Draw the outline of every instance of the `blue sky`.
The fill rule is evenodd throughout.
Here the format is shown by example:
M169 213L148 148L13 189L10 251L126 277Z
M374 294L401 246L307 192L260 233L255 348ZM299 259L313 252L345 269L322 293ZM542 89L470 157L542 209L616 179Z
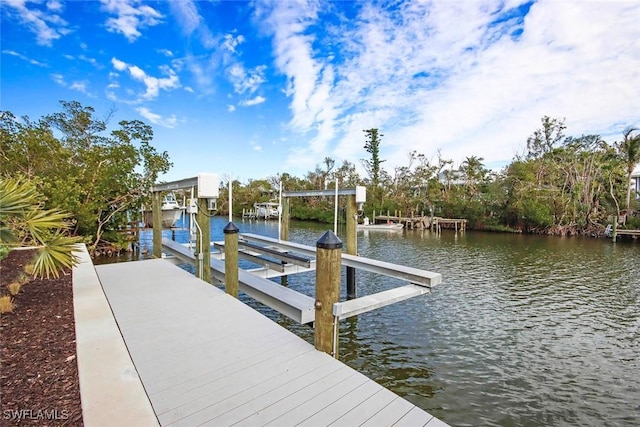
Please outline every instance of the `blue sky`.
M173 180L194 176L199 172L215 172L244 182L286 172L302 177L327 157L353 162L364 176L360 160L367 157L363 129L376 127L383 133L381 155L390 174L396 166L408 165L408 153L414 150L435 161L438 155L458 163L470 156L482 157L487 167L499 168L524 152L527 137L539 126L541 116L566 117L567 134L596 133L613 142L627 125L640 126L640 1L444 1L226 1L47 1L1 0L1 108L33 119L59 110L59 100L75 100L95 108L98 118L114 112L110 122L114 127L119 120L141 119L155 128L154 147L168 151L175 167L162 179Z

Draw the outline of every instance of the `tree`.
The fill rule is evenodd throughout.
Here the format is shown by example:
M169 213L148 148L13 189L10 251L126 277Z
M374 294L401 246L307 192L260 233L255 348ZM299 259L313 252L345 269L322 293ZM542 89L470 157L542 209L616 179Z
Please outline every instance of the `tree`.
M73 101L61 101L62 111L48 115L35 122L26 117L19 121L9 112L1 112L0 117L0 154L3 158L0 175L13 176L19 173L28 178L45 197L47 205L73 213L75 221L74 234L85 236L90 242L89 250L93 250L103 239L116 244L121 237L117 230L127 227L127 222L135 219L142 205L148 202L149 191L160 173L168 171L171 165L167 152L158 153L151 145L153 129L141 121L121 121L116 129L107 134L107 123L94 117L94 109ZM60 131L60 137L54 136L54 130Z
M482 157L472 156L467 158L461 163L460 172L462 173L462 177L465 183L465 187L471 200L478 192L478 185L486 181L487 177L488 171L484 166Z
M334 177L338 178L341 183L341 187L346 188L354 188L359 185L362 181L356 170L356 168L354 164L346 160L344 160L341 166L336 169L333 173Z
M55 209L43 209L42 195L37 192L34 185L30 182L0 177L0 246L10 248L28 246L35 246L38 250L34 266L34 275L47 278L51 276L58 277L61 270L75 266L77 261L73 253L74 246L79 240L68 235L71 224L68 213Z
M638 130L635 128L629 127L623 131L623 140L618 145L618 150L625 164L627 173L626 188L626 207L627 213L630 209L631 203L631 187L630 183L632 175L636 165L640 162L640 134L633 134Z
M364 147L367 152L371 154L371 160L362 160L363 164L370 176L373 186L378 187L380 180L380 164L386 160L380 160L380 145L383 134L378 134L378 128L371 128L363 131L366 135L367 139Z
M380 205L382 205L382 193L379 189L382 171L381 170L381 165L385 160L380 160L380 147L381 139L384 135L378 133L378 128L370 128L372 129L363 130L367 138L364 147L367 152L371 154L371 160L363 159L362 163L370 177L371 181L373 199L375 203L380 196Z
M527 140L527 158L528 160L539 158L548 153L560 143L564 137L563 131L566 130L565 119L558 119L545 116L541 119L542 123L542 128L536 130Z

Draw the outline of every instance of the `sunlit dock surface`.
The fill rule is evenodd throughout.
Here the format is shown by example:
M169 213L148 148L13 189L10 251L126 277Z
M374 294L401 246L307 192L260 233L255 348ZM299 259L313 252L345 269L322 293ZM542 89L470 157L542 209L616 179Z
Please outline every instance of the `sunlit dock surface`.
M151 260L95 266L97 274L134 365L160 424L164 426L231 425L321 426L325 425L418 426L446 426L443 422L339 361L315 349L312 345L241 302L165 260Z

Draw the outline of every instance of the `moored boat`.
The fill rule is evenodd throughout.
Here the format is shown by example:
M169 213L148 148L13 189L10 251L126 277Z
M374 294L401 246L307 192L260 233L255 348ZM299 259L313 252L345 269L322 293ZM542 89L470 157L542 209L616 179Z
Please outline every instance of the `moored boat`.
M404 225L400 223L386 222L388 223L371 224L368 217L365 217L363 223L364 224L357 224L357 230L364 230L387 231L399 231L403 229Z
M173 193L168 193L163 197L163 201L161 206L162 218L161 220L162 228L170 228L174 227L181 217L185 210L184 206L180 205ZM145 227L153 227L153 217L152 210L144 210L144 223Z
M277 218L279 217L279 203L275 202L261 202L254 204L255 214L256 218L262 218L266 219Z

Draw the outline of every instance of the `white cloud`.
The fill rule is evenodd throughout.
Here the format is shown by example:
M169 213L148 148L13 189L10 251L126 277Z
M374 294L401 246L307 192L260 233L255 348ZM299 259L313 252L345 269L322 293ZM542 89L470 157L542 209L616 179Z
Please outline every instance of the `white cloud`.
M224 48L230 52L236 53L236 48L241 44L245 42L245 39L243 35L239 35L235 36L232 34L225 34L223 38L223 44Z
M79 81L75 81L69 85L69 88L81 92L81 93L88 94L87 86L87 82Z
M114 68L119 71L123 71L126 69L127 65L126 63L114 57L111 59L111 62Z
M240 104L238 105L245 106L252 106L260 104L265 102L266 100L267 99L261 96L257 96L254 98L250 99L240 102Z
M49 0L51 1L47 1L46 4L47 9L53 12L61 11L63 10L63 6L62 5L59 1L55 0Z
M140 29L161 24L163 16L158 11L139 0L101 0L103 10L116 16L108 18L105 24L108 31L122 34L131 42L135 41L141 34Z
M234 112L236 109L237 108L233 105L228 105L227 107L227 111L230 112Z
M119 71L123 71L127 70L133 79L143 83L146 88L145 92L138 96L141 98L133 102L138 102L142 100L151 100L157 98L161 89L164 90L169 90L181 87L178 77L172 69L166 66L160 67L164 74L169 75L166 77L160 78L149 76L146 72L136 65L130 65L114 57L111 61L114 68Z
M62 5L56 1L46 3L42 9L42 3L26 0L3 0L3 6L8 7L16 14L21 22L35 34L38 45L51 46L53 41L69 33L68 24L58 13L62 11Z
M287 165L315 165L322 154L358 163L358 158L365 158L363 129L376 127L385 135L381 147L386 169L406 163L407 153L414 150L433 158L440 149L444 157L459 162L471 155L482 156L487 164L505 164L522 151L528 137L540 124L541 116L567 117L568 133L620 133L611 126L620 123L638 123L640 107L640 29L635 18L640 15L640 4L628 2L536 1L524 19L512 8L529 8L525 1L512 0L500 3L485 1L456 3L442 2L361 3L356 15L333 26L322 21L315 2L276 2L258 7L257 16L272 36L276 67L287 77L286 95L290 97L291 129L307 138L307 145L291 152ZM317 31L321 21L324 31Z
M207 26L205 21L201 16L198 10L197 2L190 0L181 0L168 2L173 15L183 31L184 34L189 37L195 33L204 47L209 48L215 47L218 43L218 40L213 35Z
M31 64L34 65L41 67L48 67L48 65L31 58L26 57L26 56L12 50L2 50L2 53L5 54L9 55L14 56Z
M94 98L94 95L88 91L88 82L84 81L75 81L71 83L68 83L63 75L58 73L54 73L50 75L50 76L53 81L57 84L65 88L77 91Z
M255 92L266 80L265 76L266 66L264 65L257 66L251 69L247 70L239 63L234 63L228 70L230 80L234 86L235 93L242 94L246 92L251 93Z
M293 166L300 167L312 167L322 153L326 153L330 143L336 138L336 120L339 113L333 99L330 95L335 84L335 74L334 65L329 62L328 57L314 49L314 43L321 43L313 33L316 29L320 5L314 1L303 2L274 2L257 9L258 19L266 25L266 30L273 33L273 47L275 55L275 65L287 78L286 95L292 98L290 105L292 116L290 126L294 131L308 136L309 142L307 146L292 150L285 167Z
M62 86L66 87L66 83L64 77L60 74L51 74L51 77L54 82Z
M178 120L174 114L168 117L164 117L158 114L154 113L146 107L139 107L135 109L140 115L154 124L169 128L173 128L178 124Z

